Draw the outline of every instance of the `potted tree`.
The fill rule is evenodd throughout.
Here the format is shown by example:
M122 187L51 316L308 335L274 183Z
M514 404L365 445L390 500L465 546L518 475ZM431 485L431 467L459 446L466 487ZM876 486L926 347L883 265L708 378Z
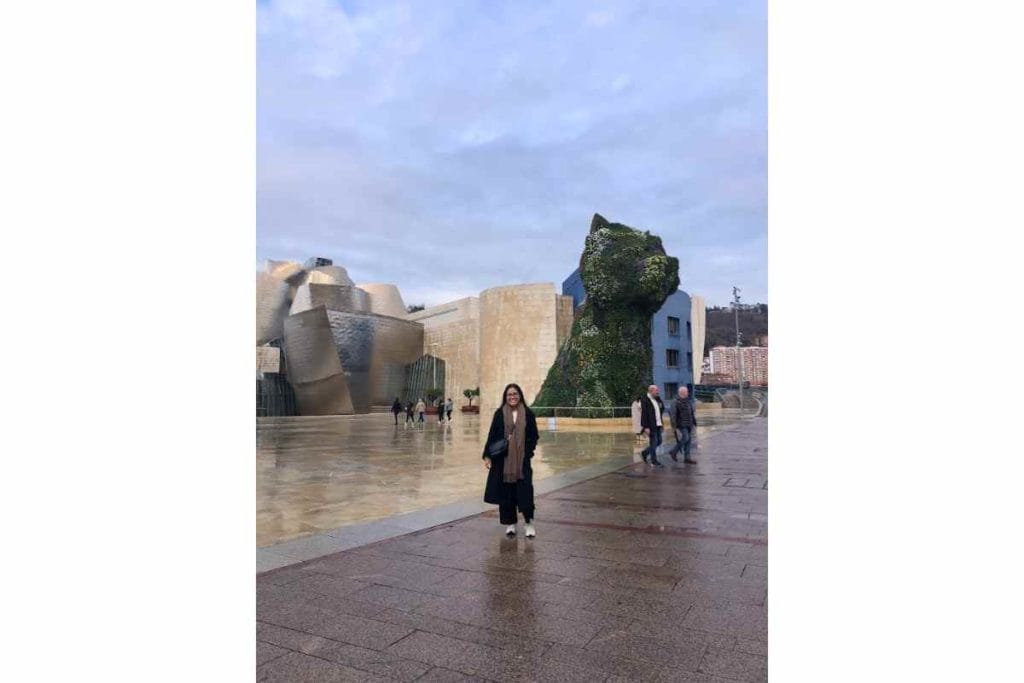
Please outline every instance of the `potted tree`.
M472 403L473 398L480 395L480 388L476 387L475 389L464 389L463 395L469 400L469 404L461 407L461 412L466 413L479 413L479 406L473 406Z
M438 398L443 396L443 390L439 388L433 387L424 392L427 399L427 403L426 414L435 415L438 413L438 406L434 404Z

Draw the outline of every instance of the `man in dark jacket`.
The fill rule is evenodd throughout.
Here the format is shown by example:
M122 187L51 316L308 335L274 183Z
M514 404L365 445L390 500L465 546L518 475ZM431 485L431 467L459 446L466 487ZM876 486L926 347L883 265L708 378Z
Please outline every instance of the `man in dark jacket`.
M663 465L657 460L657 449L662 442L664 404L659 395L659 388L653 384L648 387L648 394L641 399L641 425L643 433L648 436L650 445L641 452L641 456L646 464L650 454L650 463L658 468Z
M684 463L695 464L695 460L691 459L690 452L692 429L696 428L697 422L693 405L689 398L687 386L679 387L677 400L673 404L671 416L677 442L670 452L672 459L678 463L677 455L681 449L684 454Z

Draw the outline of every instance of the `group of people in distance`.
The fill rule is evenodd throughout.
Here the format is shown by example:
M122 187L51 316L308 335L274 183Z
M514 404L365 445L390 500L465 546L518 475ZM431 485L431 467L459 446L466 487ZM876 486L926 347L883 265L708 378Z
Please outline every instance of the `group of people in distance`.
M696 460L691 457L691 448L693 432L697 425L697 421L693 403L689 399L688 387L679 387L677 397L671 407L670 411L666 411L657 386L652 384L648 388L646 394L639 397L632 405L634 431L638 437L647 436L650 444L640 454L646 464L649 457L651 466L660 467L664 466L657 458L657 450L663 441L663 431L666 426L664 418L668 414L677 443L668 453L678 463L678 453L682 450L684 457L683 463L696 464Z
M394 416L394 424L398 426L398 416L404 412L406 416L405 424L418 422L425 422L424 418L426 411L426 404L423 398L418 399L417 403L407 402L404 405L397 396L391 407L391 411ZM451 423L454 404L450 397L443 401L438 398L438 422L440 423L444 421L447 416L447 422ZM418 414L418 420L415 418Z

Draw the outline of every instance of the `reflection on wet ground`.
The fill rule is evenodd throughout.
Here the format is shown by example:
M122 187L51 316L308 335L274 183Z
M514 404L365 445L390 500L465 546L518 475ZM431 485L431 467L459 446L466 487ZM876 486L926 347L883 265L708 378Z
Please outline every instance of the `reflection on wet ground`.
M657 681L767 681L767 423L759 418L720 431L707 438L695 465L669 464L662 469L636 464L539 495L536 539L506 538L494 510L258 574L256 593L257 680L320 680Z
M422 423L395 425L390 413L350 416L295 418L259 418L257 425L257 547L261 547L359 522L371 521L454 502L479 494L481 498L486 474L480 459L485 438L478 415L456 415L453 425L439 425L435 419ZM580 429L545 431L546 421L540 419L541 436L534 462L535 481L602 461L611 456L637 454L640 447L628 431L591 432ZM733 422L719 419L717 425ZM711 425L700 432L716 429Z

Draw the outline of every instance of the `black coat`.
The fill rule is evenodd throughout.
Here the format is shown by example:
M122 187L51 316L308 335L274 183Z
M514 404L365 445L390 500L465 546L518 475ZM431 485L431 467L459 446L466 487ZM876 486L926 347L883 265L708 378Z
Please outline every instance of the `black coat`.
M698 426L692 401L677 398L673 404L672 413L672 423L675 428L690 427Z
M645 396L640 399L641 403L641 425L642 429L653 429L657 427L657 418L649 396ZM659 407L659 412L663 414L665 411L663 402L659 396L654 399ZM662 418L663 425L664 427L664 418Z
M531 460L539 439L539 435L535 415L527 406L526 410L525 455L523 465L523 479L515 484L505 483L503 477L505 453L492 458L491 466L488 472L483 501L490 504L507 505L514 503L521 509L532 509L534 505L534 495ZM498 408L494 414L488 436L483 449L482 458L489 458L487 445L505 437L505 427L502 409Z

